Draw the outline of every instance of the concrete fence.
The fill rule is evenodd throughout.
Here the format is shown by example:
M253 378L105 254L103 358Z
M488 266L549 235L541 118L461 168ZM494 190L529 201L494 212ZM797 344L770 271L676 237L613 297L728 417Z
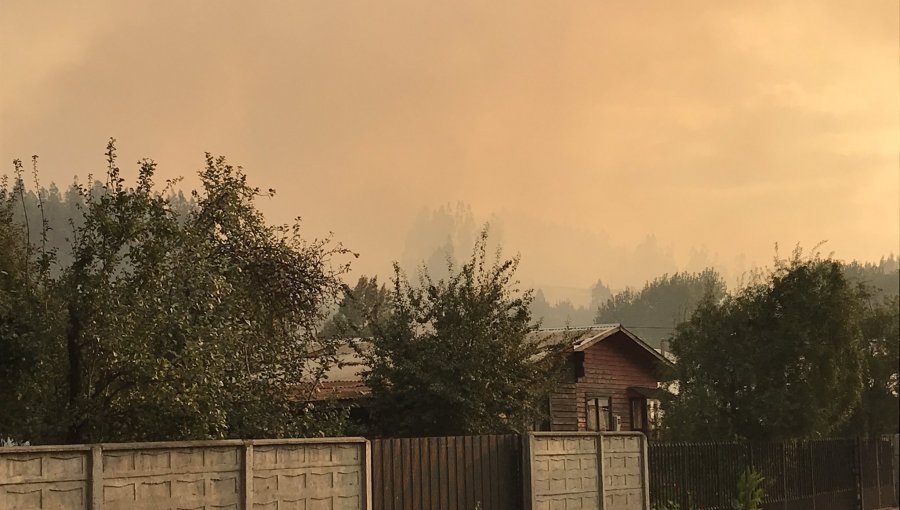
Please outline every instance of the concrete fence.
M50 509L89 510L261 509L266 510L372 510L372 471L370 442L360 438L329 438L323 439L241 440L22 447L0 448L0 510ZM472 455L460 457L463 476L441 468L442 449L429 447L428 485L438 491L426 498L416 497L415 484L401 486L418 508L477 508L460 500L455 506L441 499L442 490L449 496L451 481L459 479L478 481L483 492L487 486L491 497L478 499L480 508L493 507L524 493L525 510L649 510L646 439L641 433L528 433L523 439L521 476L524 492L501 492L477 478L480 466L483 475L495 472L483 467L502 463L497 449L464 450ZM410 470L410 481L415 479L411 454L400 458L399 468L404 478Z
M592 510L650 510L646 437L638 432L620 432L600 433L578 432L562 433L558 432L528 433L525 441L523 454L525 467L525 510L567 510L571 509Z
M371 508L370 444L362 438L329 438L325 439L240 440L22 447L0 448L0 510L51 509L81 510L244 509L284 510L289 509L367 510Z

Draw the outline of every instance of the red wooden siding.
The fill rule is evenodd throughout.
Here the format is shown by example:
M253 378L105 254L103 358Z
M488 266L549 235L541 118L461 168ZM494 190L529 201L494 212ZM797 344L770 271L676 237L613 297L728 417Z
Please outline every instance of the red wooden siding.
M576 379L571 371L566 380L558 386L550 398L551 426L552 430L576 430L583 429L586 415L586 397L591 396L607 396L612 398L612 413L621 417L621 430L631 430L632 419L630 397L626 388L633 387L656 388L658 379L658 362L652 355L635 343L623 333L617 333L587 348L584 353L584 376Z

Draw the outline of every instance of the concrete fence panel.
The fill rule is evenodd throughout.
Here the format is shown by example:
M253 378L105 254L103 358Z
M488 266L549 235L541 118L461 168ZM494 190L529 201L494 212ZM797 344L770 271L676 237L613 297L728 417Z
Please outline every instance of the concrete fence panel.
M93 480L99 487L99 502L104 510L152 510L166 508L202 508L206 506L225 509L237 509L241 501L242 477L242 444L217 445L213 444L172 443L167 445L107 445L101 448L102 456L102 476L99 482Z
M523 452L525 501L527 510L649 510L649 487L647 482L646 439L641 433L549 432L536 432L525 435Z
M76 446L59 447L0 448L0 509L18 510L23 509L64 509L80 510L88 508L90 488L91 451L89 447Z
M645 436L639 434L605 434L600 437L602 442L604 510L642 510L649 509L649 488L647 472L646 441Z
M311 509L315 508L349 510L368 509L366 490L370 490L366 466L367 450L365 442L347 443L330 443L280 444L273 442L257 442L252 449L252 497L254 509L277 510L289 508Z
M13 447L0 449L0 509L23 510L73 509L78 510L247 509L286 509L369 510L371 500L369 443L361 438L216 441L110 444L78 446Z

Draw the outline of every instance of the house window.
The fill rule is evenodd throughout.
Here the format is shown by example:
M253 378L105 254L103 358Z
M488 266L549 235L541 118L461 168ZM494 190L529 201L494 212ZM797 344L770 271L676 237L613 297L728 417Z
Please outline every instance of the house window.
M631 400L631 416L632 420L631 427L633 431L640 431L649 432L658 428L661 416L660 405L660 401L656 399L635 398Z
M653 430L659 429L662 417L661 402L657 399L647 399L647 415L648 429Z
M634 398L631 401L631 429L634 431L641 431L645 430L646 418L646 399Z
M611 399L608 397L588 397L586 403L587 418L586 421L586 429L589 431L603 431L611 429L612 416L611 413Z

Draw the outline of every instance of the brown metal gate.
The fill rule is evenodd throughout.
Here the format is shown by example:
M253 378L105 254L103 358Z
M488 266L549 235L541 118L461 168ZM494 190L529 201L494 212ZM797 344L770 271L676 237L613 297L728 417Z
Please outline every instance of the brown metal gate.
M428 509L441 510L472 509L489 510L519 510L522 504L521 439L518 435L484 435L429 438L377 439L372 441L373 510L417 510Z

